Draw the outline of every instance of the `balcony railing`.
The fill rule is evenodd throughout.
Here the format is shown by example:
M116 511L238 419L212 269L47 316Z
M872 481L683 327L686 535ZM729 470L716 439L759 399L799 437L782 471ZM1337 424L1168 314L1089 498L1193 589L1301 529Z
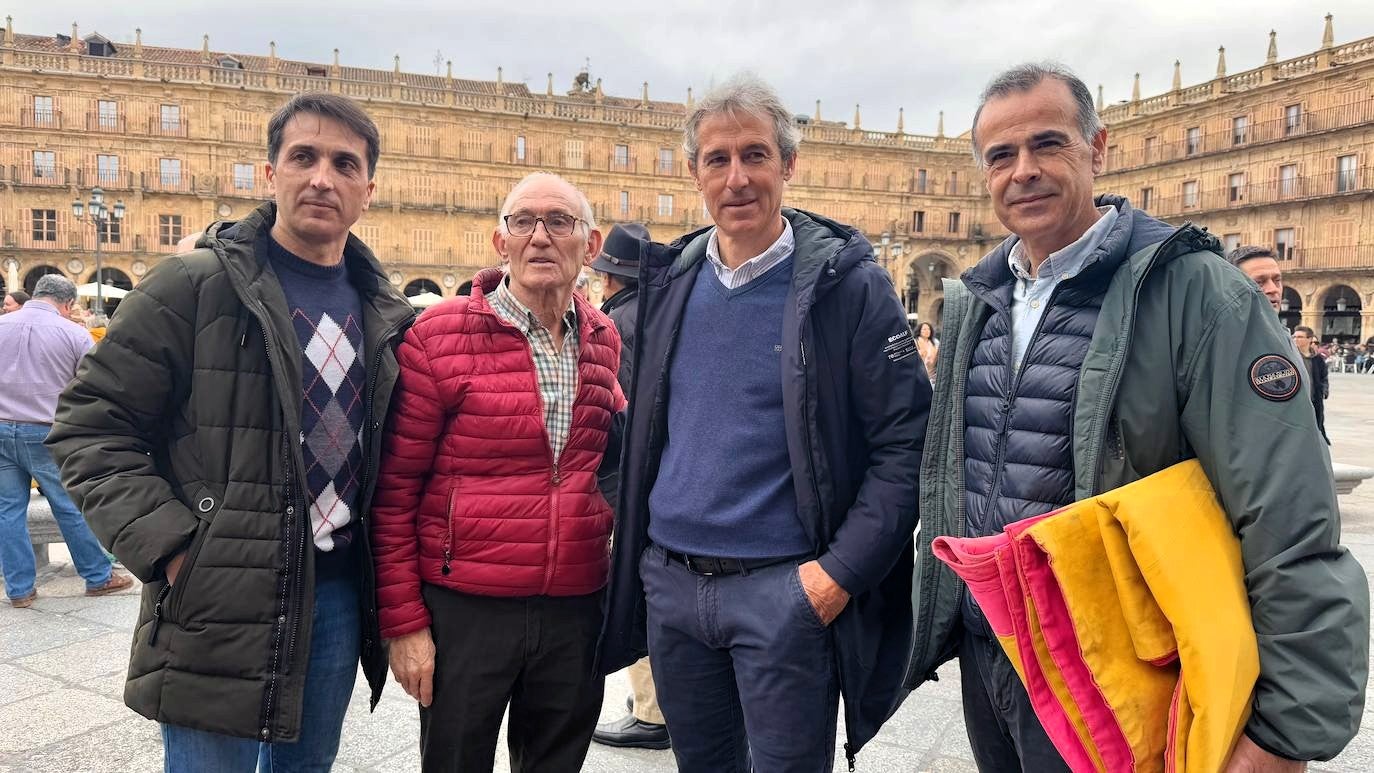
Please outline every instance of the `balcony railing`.
M1168 197L1154 196L1148 209L1150 214L1161 217L1170 217L1222 210L1305 200L1336 195L1365 193L1374 188L1374 175L1368 167L1349 171L1273 180L1265 182L1201 190L1191 201L1182 194Z
M126 134L126 123L125 116L118 114L113 115L87 112L85 116L85 127L87 131Z
M189 134L189 121L183 118L172 120L164 119L156 116L148 119L148 134L154 136L176 138L187 138Z
M1186 139L1171 142L1158 141L1148 149L1141 147L1109 153L1105 175L1153 165L1213 154L1335 129L1346 128L1374 122L1374 99L1367 99L1359 102L1303 113L1293 118L1283 115L1273 119L1250 124L1244 129L1242 141L1238 142L1236 133L1231 126L1222 130L1202 133L1195 144Z
M26 128L37 128L58 129L62 128L62 110L36 110L25 108L20 110L20 126Z

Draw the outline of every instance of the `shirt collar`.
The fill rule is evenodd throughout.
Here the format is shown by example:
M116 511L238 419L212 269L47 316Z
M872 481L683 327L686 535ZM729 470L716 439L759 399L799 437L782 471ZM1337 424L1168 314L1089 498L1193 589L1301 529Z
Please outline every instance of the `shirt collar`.
M1041 264L1038 276L1031 276L1029 261L1024 255L1023 242L1018 240L1009 251L1008 260L1011 271L1018 280L1033 282L1038 278L1050 278L1057 282L1070 277L1079 272L1088 256L1099 246L1114 225L1119 213L1113 205L1096 208L1100 215L1096 222L1074 242L1053 253Z
M495 303L499 304L511 320L516 322L526 333L544 327L538 318L528 307L523 304L509 288L510 277L507 273L499 284L495 294ZM568 309L564 312L563 321L568 330L577 330L577 318L575 300L570 298Z
M31 309L35 311L44 312L56 315L65 318L61 311L51 304L43 301L32 300L25 303L20 310L24 310Z
M780 260L793 253L795 246L795 239L793 229L790 223L786 218L782 218L784 225L783 231L776 241L762 253L745 262L735 269L731 269L725 265L720 256L720 252L717 228L713 227L709 234L706 251L707 257L718 273L723 272L737 272L748 266L753 266Z

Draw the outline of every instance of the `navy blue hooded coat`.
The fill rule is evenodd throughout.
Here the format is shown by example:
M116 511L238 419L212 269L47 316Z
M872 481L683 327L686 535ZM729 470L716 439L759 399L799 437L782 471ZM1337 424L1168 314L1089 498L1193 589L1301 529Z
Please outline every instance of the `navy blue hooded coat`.
M917 476L932 391L889 275L874 262L871 244L854 229L809 213L784 208L796 240L793 274L783 325L783 386L787 441L800 515L820 564L853 598L832 625L847 729L846 751L851 759L900 704L912 624L910 601L913 533L917 519ZM698 271L703 269L708 230L701 230L666 245L646 245L642 261L630 414L625 430L621 467L620 512L615 528L607 614L598 654L599 671L609 674L646 655L644 590L638 572L639 557L649 544L650 497L667 434L668 372L684 309Z

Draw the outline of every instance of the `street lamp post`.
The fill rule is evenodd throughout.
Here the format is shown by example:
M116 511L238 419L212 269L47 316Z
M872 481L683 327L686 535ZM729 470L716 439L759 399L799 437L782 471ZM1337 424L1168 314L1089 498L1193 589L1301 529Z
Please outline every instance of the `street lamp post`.
M102 240L105 235L102 231L108 222L122 220L125 214L125 205L118 199L112 207L105 206L104 191L98 185L92 189L89 204L84 205L79 197L72 202L72 212L77 221L94 223L96 231L96 290L97 310L104 311L102 290L105 278L103 272Z

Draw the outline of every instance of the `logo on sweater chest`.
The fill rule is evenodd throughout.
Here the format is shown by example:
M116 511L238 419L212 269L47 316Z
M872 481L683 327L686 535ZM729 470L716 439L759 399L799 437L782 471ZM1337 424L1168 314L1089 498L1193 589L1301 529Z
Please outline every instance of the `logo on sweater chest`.
M1250 385L1255 392L1265 399L1277 402L1287 401L1297 394L1301 383L1298 367L1281 355L1271 354L1262 356L1253 361L1249 369Z

